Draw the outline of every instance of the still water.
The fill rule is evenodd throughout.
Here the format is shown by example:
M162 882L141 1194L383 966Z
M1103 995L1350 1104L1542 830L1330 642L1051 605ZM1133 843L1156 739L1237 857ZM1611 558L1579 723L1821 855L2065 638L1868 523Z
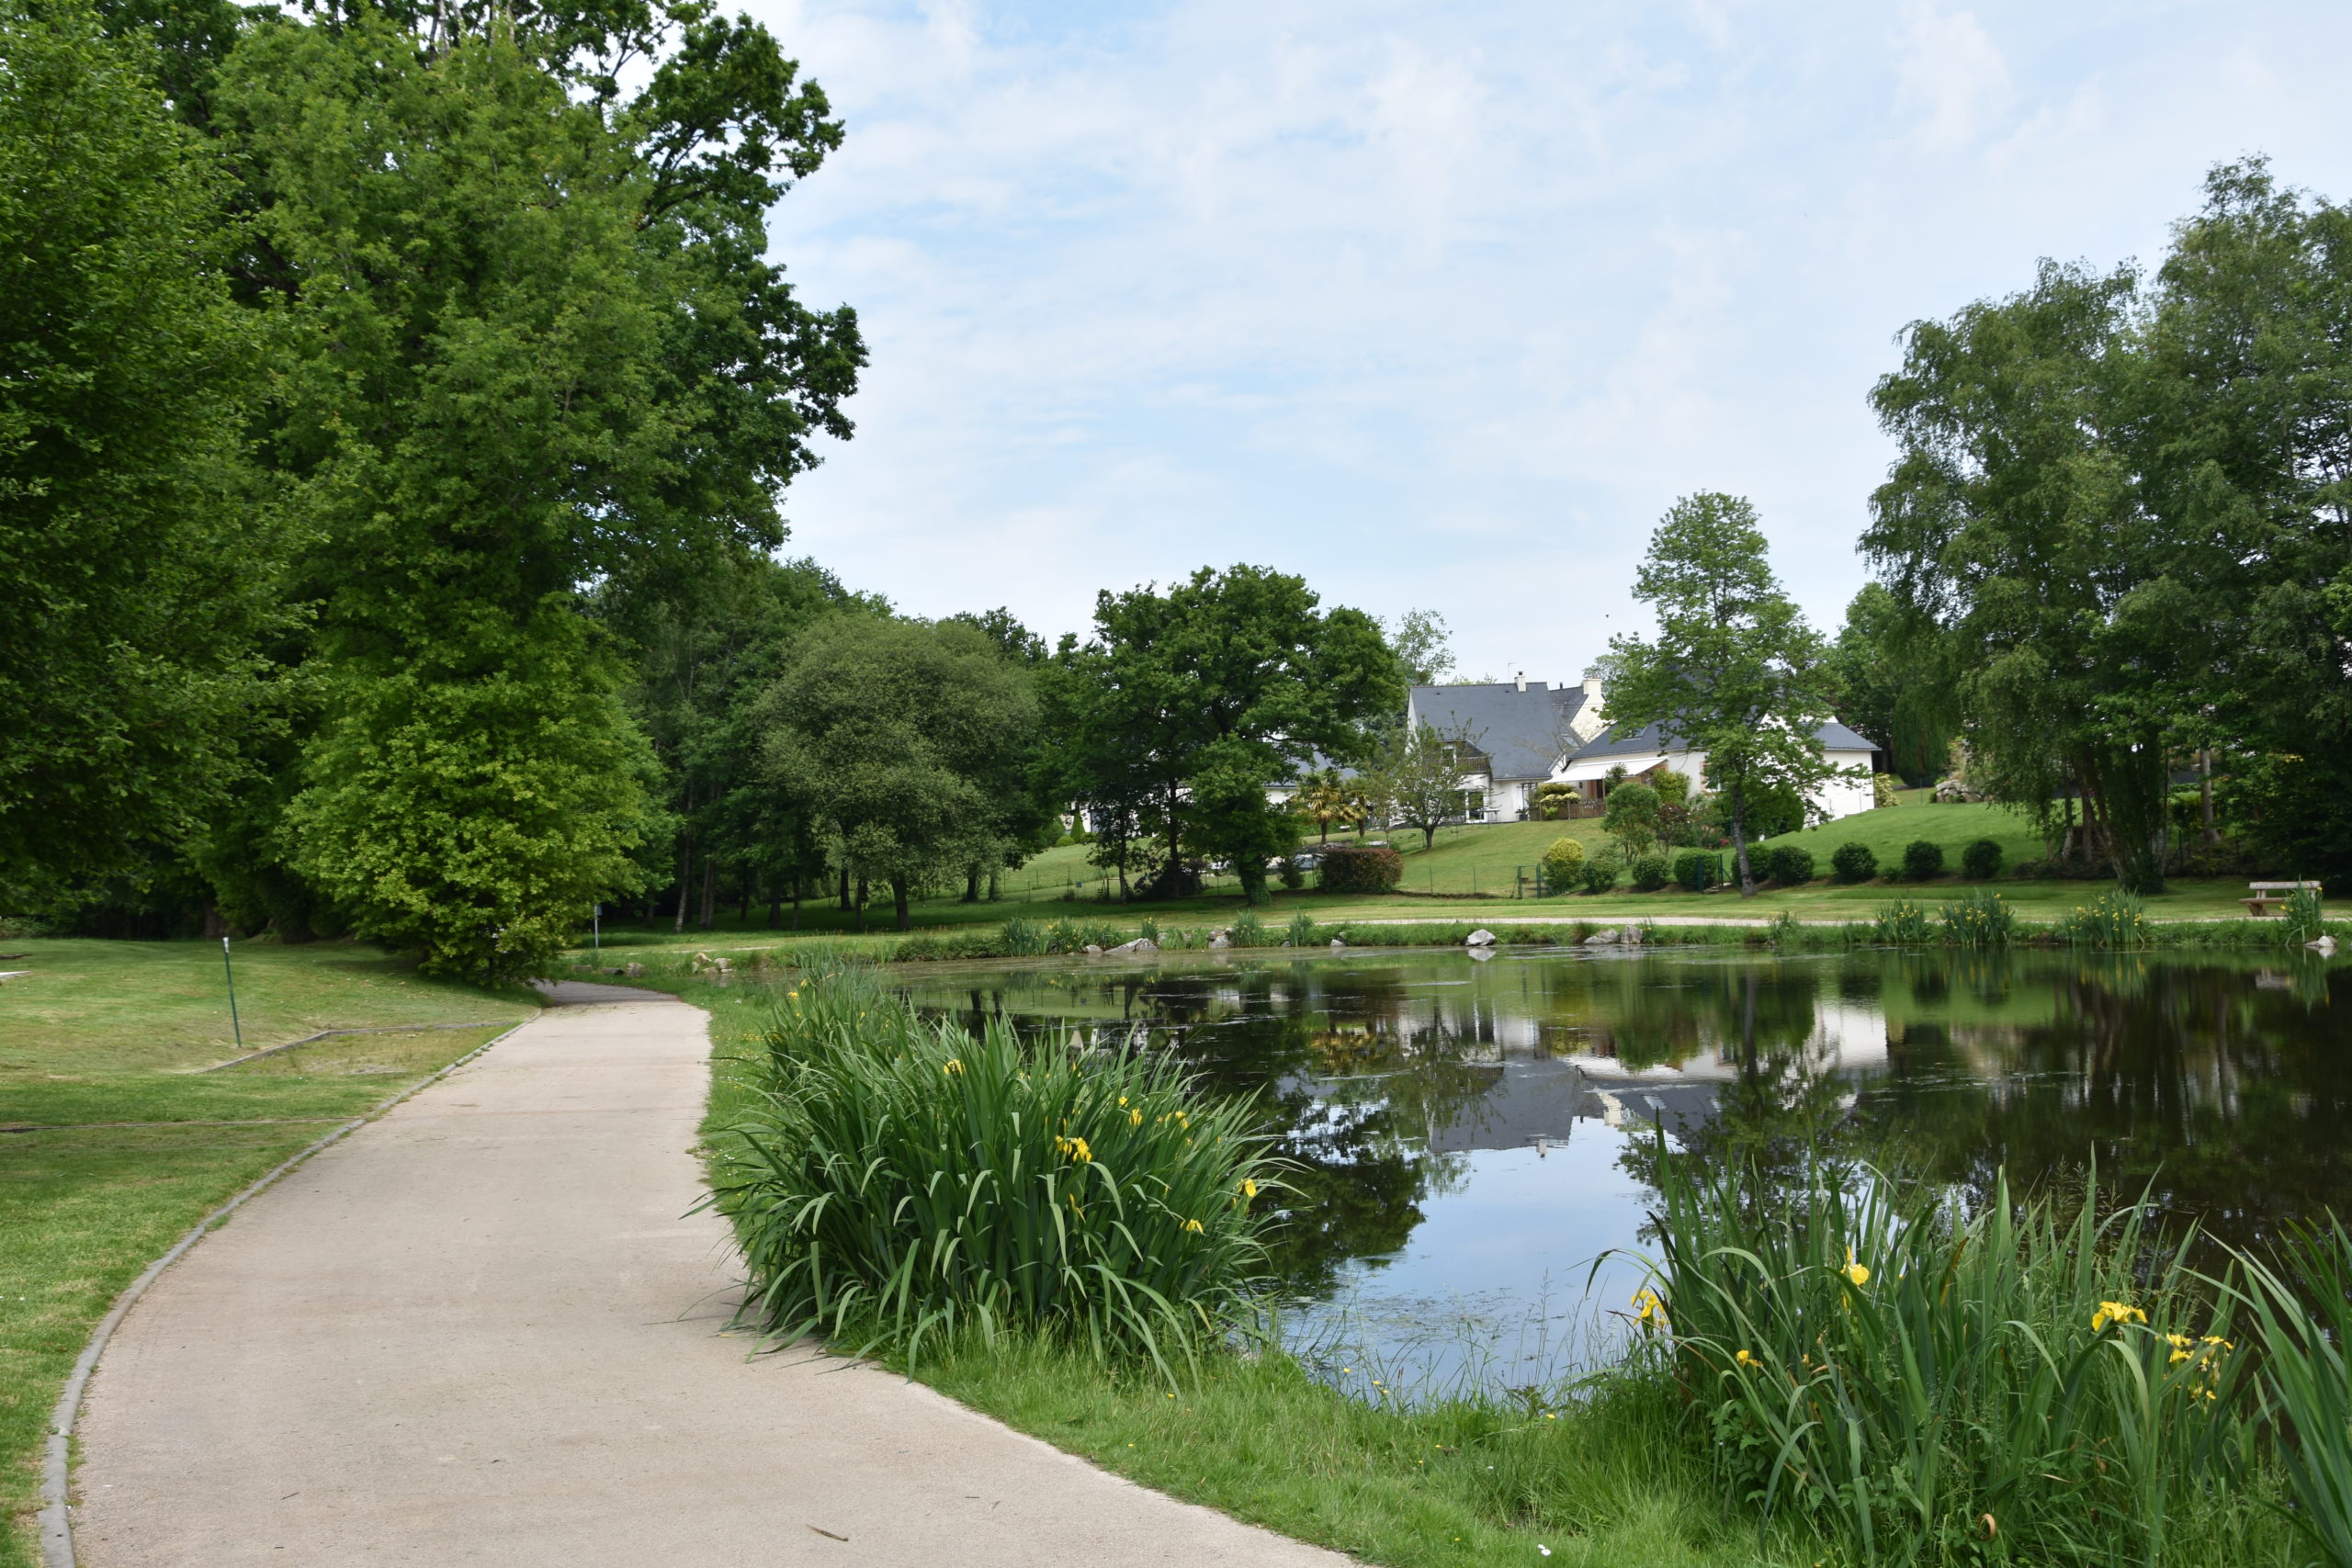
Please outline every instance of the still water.
M1799 1170L1808 1146L1868 1159L1980 1192L2004 1166L2016 1184L2076 1179L2095 1162L2102 1187L2139 1195L2231 1242L2257 1241L2290 1220L2352 1203L2352 1003L2332 1000L2329 969L2310 959L1887 952L1778 957L1741 953L1506 952L1483 962L1458 949L1298 956L1260 952L934 971L908 987L918 1005L970 1021L992 1015L1107 1043L1140 1032L1149 1048L1176 1054L1214 1089L1260 1100L1297 1168L1277 1251L1293 1335L1396 1376L1532 1384L1589 1361L1640 1276L1624 1249L1643 1247L1657 1138L1710 1159L1737 1155Z

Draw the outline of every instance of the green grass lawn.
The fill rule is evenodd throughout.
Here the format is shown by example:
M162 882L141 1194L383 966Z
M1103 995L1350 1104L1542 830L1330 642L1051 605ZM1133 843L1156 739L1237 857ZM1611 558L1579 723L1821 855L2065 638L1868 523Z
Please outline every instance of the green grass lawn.
M206 1213L289 1155L537 1011L536 997L419 979L406 964L352 943L236 945L238 1002L249 1051L332 1028L466 1023L481 1026L338 1037L219 1071L199 1072L235 1056L218 943L21 940L0 942L1 968L31 972L0 987L0 1503L10 1527L0 1530L0 1568L28 1568L40 1556L33 1532L40 1459L51 1408L90 1330L129 1280Z

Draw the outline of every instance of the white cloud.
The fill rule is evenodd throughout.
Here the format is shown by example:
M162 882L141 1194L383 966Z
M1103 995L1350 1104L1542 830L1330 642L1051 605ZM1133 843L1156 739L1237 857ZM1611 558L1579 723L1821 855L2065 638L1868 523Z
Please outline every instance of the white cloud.
M813 303L855 303L875 351L851 442L786 497L800 547L921 614L1006 603L1044 632L1082 628L1095 591L1246 558L1306 572L1328 596L1387 615L1425 604L1448 615L1468 666L1567 676L1627 621L1626 588L1651 524L1678 493L1723 487L1757 499L1785 576L1818 617L1833 619L1861 577L1850 547L1886 454L1863 400L1904 323L2026 282L2035 256L2153 256L2210 162L2264 146L2288 178L2352 195L2352 159L2325 109L2352 18L2314 6L2188 5L2069 12L1984 0L1970 11L1840 6L1584 7L1215 0L1150 10L775 0L760 8L849 121L845 150L778 208L775 247Z

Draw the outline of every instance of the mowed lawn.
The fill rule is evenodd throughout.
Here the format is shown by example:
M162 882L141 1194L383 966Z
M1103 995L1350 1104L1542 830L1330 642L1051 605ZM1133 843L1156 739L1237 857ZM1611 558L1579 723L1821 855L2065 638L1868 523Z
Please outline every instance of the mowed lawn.
M1533 874L1545 848L1563 836L1580 840L1590 855L1609 841L1598 819L1458 826L1440 829L1429 845L1419 831L1374 832L1398 851L1405 870L1396 894L1378 897L1325 895L1311 885L1295 892L1275 886L1275 907L1261 916L1277 924L1303 912L1324 923L1403 919L1769 919L1785 909L1807 920L1866 919L1898 898L1938 904L1970 889L1958 874L1962 852L1974 840L1991 837L2004 849L1996 890L2028 919L2054 919L2111 888L2108 882L2020 880L2009 874L2043 850L2029 821L2007 808L1989 805L1927 805L1924 791L1907 791L1903 803L1763 842L1800 844L1813 853L1817 878L1804 887L1764 886L1749 900L1725 889L1697 896L1671 888L1644 895L1623 884L1611 894L1534 897ZM1111 919L1132 930L1144 916L1180 924L1223 923L1244 908L1236 882L1218 881L1199 897L1145 906L1116 904L1115 879L1088 862L1093 846L1072 843L1051 848L1004 876L1002 901L967 904L954 897L917 902L910 912L917 929L1069 916ZM767 927L764 908L753 908L747 919L721 910L715 930L671 933L669 920L610 932L618 963L630 947L707 946L729 952L789 944L795 933ZM1828 881L1831 855L1851 840L1871 847L1883 873L1899 873L1904 847L1917 839L1944 849L1947 873L1929 884L1909 884L1884 876L1849 887ZM2146 901L2152 918L2208 919L2242 917L2243 880L2182 879ZM799 937L849 933L854 918L826 903L804 904ZM866 910L867 932L888 933L893 918L886 903ZM1353 834L1334 833L1331 843L1358 841Z
M236 1055L219 943L19 940L0 942L0 969L30 971L0 986L0 1568L28 1568L40 1559L34 1530L40 1457L52 1404L92 1326L132 1278L205 1214L281 1160L537 1011L537 998L418 978L408 964L357 944L235 944L237 998L248 1051L334 1028L395 1028L398 1032L334 1038L243 1065L205 1072Z

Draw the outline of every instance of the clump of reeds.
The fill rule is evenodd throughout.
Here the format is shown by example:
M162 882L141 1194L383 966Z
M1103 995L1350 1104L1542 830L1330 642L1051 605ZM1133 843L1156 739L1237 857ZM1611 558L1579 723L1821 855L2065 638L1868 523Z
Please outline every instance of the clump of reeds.
M2288 1516L2306 1542L2336 1568L2352 1568L2352 1236L2335 1215L2291 1235L2271 1263L2240 1254L2240 1275L2231 1291L2245 1306L2261 1352L2260 1379L2278 1436L2276 1450L2296 1506Z
M929 1336L969 1328L987 1336L1013 1327L1068 1337L1101 1356L1142 1355L1166 1368L1246 1318L1265 1257L1257 1197L1274 1182L1265 1142L1240 1104L1202 1097L1172 1065L1135 1052L1088 1053L990 1023L980 1032L921 1018L870 976L848 970L782 992L765 1032L756 1110L718 1137L712 1201L732 1220L752 1279L746 1314L781 1337L813 1333L887 1344L911 1359Z
M1663 1205L1655 1217L1663 1256L1634 1313L1649 1339L1650 1366L1701 1408L1734 1497L1803 1517L1860 1562L2163 1562L2184 1531L2208 1542L2267 1520L2241 1482L2251 1470L2261 1427L2228 1292L2211 1290L2188 1266L2185 1242L2160 1243L2136 1204L2102 1213L2094 1195L2073 1206L2016 1199L2002 1178L1973 1209L1932 1188L1912 1191L1867 1170L1850 1186L1816 1168L1799 1190L1667 1156L1660 1163Z
M2151 931L2143 902L2129 893L2110 892L2102 894L2061 918L2053 931L2058 941L2069 945L2114 950L2137 949L2150 946Z
M1951 945L1964 947L1988 947L2007 945L2015 933L2015 914L2002 896L1985 888L1977 888L1956 901L1943 905L1939 914L1944 941Z

